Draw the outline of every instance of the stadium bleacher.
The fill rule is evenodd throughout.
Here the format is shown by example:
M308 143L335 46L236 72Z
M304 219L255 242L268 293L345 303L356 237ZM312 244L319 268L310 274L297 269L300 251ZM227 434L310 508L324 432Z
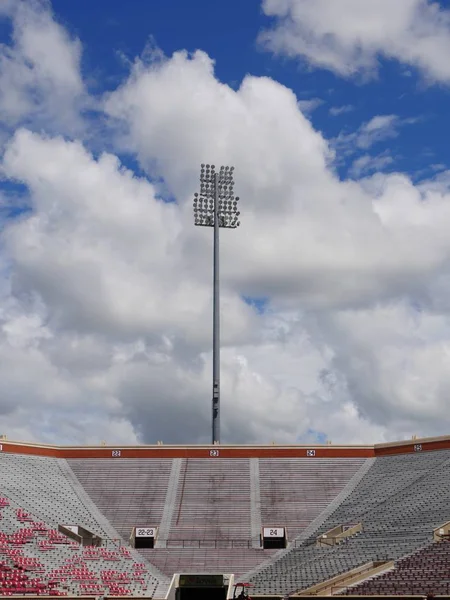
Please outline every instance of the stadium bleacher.
M38 521L34 515L15 505L6 497L1 497L1 516L0 553L2 557L0 579L0 593L27 593L55 595L81 594L94 592L120 596L153 594L158 586L158 580L149 573L145 564L136 561L129 549L124 546L113 546L96 548L82 547L57 531L44 522Z
M308 459L304 458L275 460L272 466L269 459L223 459L219 460L184 458L176 471L177 481L172 481L170 461L159 461L154 459L90 460L69 459L68 463L100 511L107 516L113 526L127 539L134 524L157 526L163 518L164 505L172 509L167 517L170 522L164 543L152 550L141 550L141 554L169 576L178 570L212 572L219 570L241 574L265 560L270 552L260 550L260 530L255 535L253 522L268 526L284 526L293 538L318 516L363 465L367 459L358 458ZM257 473L259 504L254 503L255 469ZM164 489L173 493L173 501L164 501ZM153 481L154 490L149 490L148 481Z
M359 458L337 459L318 458L313 462L307 459L259 459L260 471L261 517L264 524L279 524L284 525L288 528L289 539L293 540L319 515L342 490L344 486L365 462Z
M424 595L428 594L439 595L450 595L450 541L443 541L438 543L434 543L412 555L397 561L395 568L388 571L377 577L369 579L360 584L346 590L345 595L380 595L384 596L403 595Z
M248 574L257 592L263 594L285 593L304 589L373 560L398 559L430 544L433 538L433 529L449 519L450 507L450 450L434 452L381 457L377 459L356 488L336 509L322 525L298 546L285 553L263 568ZM338 525L363 522L363 532L337 545L330 547L316 546L316 537Z
M251 581L254 595L282 595L299 591L372 561L395 560L396 568L347 589L347 595L380 594L449 593L450 542L433 543L433 530L450 520L450 448L423 452L421 443L411 450L383 448L378 455L365 451L324 451L320 457L313 453L292 457L291 450L272 456L270 446L256 451L237 450L237 456L211 459L218 451L181 449L155 453L150 457L102 450L76 451L37 457L35 447L28 455L26 447L0 452L0 595L122 595L164 598L174 573L233 573L237 579ZM288 547L280 551L261 549L261 527L284 527L288 534ZM82 546L57 531L60 525L82 526L103 540L101 546ZM154 548L133 549L130 545L130 535L136 526L157 528ZM333 528L361 524L363 529L334 545L317 544L317 539ZM433 561L439 567L431 573Z
M25 562L38 564L41 580L54 588L57 582L61 591L79 594L88 591L108 591L108 595L128 595L163 594L169 583L168 579L158 571L134 550L127 548L120 536L93 504L63 460L1 453L0 466L1 493L3 498L0 525L2 554L7 561L6 568L12 568L14 574ZM87 527L106 541L106 545L93 554L58 533L58 526L63 524L74 524Z
M97 507L123 539L128 541L132 528L137 525L158 525L162 521L167 491L171 475L172 459L127 459L125 465L120 461L113 459L90 459L86 460L72 459L67 462L93 503Z

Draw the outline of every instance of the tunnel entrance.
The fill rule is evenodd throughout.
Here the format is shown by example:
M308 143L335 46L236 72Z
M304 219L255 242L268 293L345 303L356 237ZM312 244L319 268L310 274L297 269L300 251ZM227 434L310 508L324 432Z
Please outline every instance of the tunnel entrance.
M179 581L179 585L176 591L176 600L226 600L228 586L225 584L223 575L207 575L191 574L189 575L180 575Z
M177 593L177 600L226 600L226 596L227 588L225 587L220 588L216 587L200 587L198 588L191 587L187 588L178 588Z

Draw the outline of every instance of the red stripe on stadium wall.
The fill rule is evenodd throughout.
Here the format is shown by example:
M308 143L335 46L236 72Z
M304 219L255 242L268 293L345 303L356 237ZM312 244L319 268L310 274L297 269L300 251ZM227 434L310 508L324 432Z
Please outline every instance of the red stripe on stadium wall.
M80 447L74 448L31 445L8 442L2 442L2 452L61 458L111 458L113 451L120 450L120 458L241 458L300 458L309 456L310 458L365 458L374 456L374 449L370 447L307 447L236 447L213 446L199 447L171 447L167 446L145 447L109 447L87 448ZM312 449L315 456L310 456Z
M385 445L375 445L375 456L385 456L409 453L414 453L422 451L436 451L450 448L450 438L444 438L446 439L430 440L431 441L423 440L415 440L411 442Z
M417 440L371 446L293 446L184 446L168 446L160 445L156 446L100 447L63 447L0 441L1 452L69 459L112 458L116 452L117 458L169 458L209 458L213 459L228 458L301 458L308 457L312 459L317 458L368 458L376 456L385 456L426 451L436 451L450 448L450 437Z

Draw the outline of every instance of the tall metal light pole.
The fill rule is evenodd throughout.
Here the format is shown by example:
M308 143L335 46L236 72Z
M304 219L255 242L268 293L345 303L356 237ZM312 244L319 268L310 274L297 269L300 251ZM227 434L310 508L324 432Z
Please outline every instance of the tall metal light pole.
M213 379L212 402L212 444L220 443L220 317L219 274L219 228L235 229L240 225L238 207L239 198L234 196L233 189L234 185L233 176L234 167L221 166L219 172L215 171L215 165L202 164L200 178L200 194L194 193L194 221L196 226L214 227L213 246Z

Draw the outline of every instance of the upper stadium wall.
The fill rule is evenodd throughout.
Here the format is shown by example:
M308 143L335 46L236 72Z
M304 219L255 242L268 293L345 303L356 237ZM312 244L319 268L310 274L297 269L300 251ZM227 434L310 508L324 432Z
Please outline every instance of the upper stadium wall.
M168 445L144 446L60 446L28 443L5 440L0 440L0 451L4 453L11 453L69 459L108 458L114 457L127 458L222 458L301 458L305 457L328 458L367 458L400 454L413 453L419 451L432 451L450 449L450 435L440 437L426 438L372 445L311 445L307 446L293 445L203 445L194 446Z

